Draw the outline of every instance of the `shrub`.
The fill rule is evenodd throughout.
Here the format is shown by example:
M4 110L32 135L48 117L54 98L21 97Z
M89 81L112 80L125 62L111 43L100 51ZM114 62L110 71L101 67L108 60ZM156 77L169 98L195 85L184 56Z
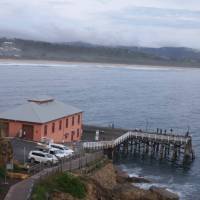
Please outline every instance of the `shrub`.
M40 184L36 186L33 191L33 194L31 199L34 200L45 200L46 199L47 189L44 185Z
M79 177L76 177L71 174L67 173L63 173L56 175L43 181L34 188L32 195L32 199L35 200L42 200L47 198L47 194L49 194L55 191L60 191L62 192L71 194L74 197L81 199L85 197L86 193L86 189L84 184L80 179Z
M79 178L67 173L63 173L63 174L58 175L55 180L56 180L56 184L58 185L58 189L62 191L63 192L69 193L73 196L79 198L84 198L86 193L86 189L84 184Z

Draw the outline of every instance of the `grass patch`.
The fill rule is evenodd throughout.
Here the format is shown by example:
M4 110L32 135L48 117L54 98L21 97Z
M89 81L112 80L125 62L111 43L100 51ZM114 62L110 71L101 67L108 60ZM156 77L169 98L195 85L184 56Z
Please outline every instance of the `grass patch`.
M62 192L71 194L74 197L81 199L85 197L86 195L86 189L85 185L81 179L80 178L68 173L62 173L57 175L56 175L43 181L34 188L32 195L32 200L42 200L47 198L48 194L50 194L55 191L60 191Z
M84 198L85 196L86 191L84 183L79 179L81 178L76 177L71 174L67 173L63 173L55 178L56 182L58 186L58 189L62 191L63 192L69 193L73 196L79 198Z
M35 200L43 200L48 199L46 197L48 196L46 195L48 192L48 188L44 185L40 184L36 186L33 191L32 198L30 199Z

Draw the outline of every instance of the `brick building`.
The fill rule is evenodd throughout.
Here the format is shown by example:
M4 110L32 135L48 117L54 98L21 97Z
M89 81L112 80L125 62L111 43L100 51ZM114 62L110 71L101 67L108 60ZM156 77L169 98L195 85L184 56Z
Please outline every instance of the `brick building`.
M64 142L79 141L81 137L82 133L82 122L83 112L77 108L74 107L55 100L51 98L44 97L42 98L29 99L27 103L12 109L0 114L1 132L3 136L12 137L22 137L27 140L40 141L43 137L50 138L54 140L54 142Z

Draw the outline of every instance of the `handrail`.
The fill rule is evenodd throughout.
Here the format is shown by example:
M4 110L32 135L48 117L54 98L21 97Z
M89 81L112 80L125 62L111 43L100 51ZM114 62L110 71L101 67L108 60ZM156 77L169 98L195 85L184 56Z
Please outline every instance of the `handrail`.
M182 144L187 144L191 139L192 138L188 136L188 137L177 135L161 134L153 133L141 132L133 131L129 131L114 140L108 141L104 141L88 142L84 142L83 144L83 148L88 149L103 149L112 148L127 140L129 138L140 138L144 139L145 138L149 140L160 141L165 141L169 143L172 142L179 142Z

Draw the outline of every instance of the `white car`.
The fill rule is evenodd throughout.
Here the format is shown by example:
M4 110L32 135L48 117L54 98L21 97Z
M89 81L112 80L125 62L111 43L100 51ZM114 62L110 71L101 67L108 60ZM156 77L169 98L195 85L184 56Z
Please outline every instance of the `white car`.
M55 156L60 159L64 158L65 156L66 158L66 154L61 150L54 148L52 148L48 146L47 146L40 145L36 147L37 150L43 152L48 153Z
M53 139L44 137L42 137L41 141L37 144L40 145L50 145L48 144L53 143Z
M49 144L50 147L56 149L60 150L64 152L65 156L70 156L75 152L71 149L70 149L67 147L63 145L59 144L51 143L53 144Z
M64 158L66 155L63 151L55 148L50 148L52 149L49 149L48 153L55 156L60 159Z
M31 163L38 162L48 164L52 164L50 163L54 164L58 163L58 158L55 156L45 152L39 151L30 151L28 158L29 159Z

